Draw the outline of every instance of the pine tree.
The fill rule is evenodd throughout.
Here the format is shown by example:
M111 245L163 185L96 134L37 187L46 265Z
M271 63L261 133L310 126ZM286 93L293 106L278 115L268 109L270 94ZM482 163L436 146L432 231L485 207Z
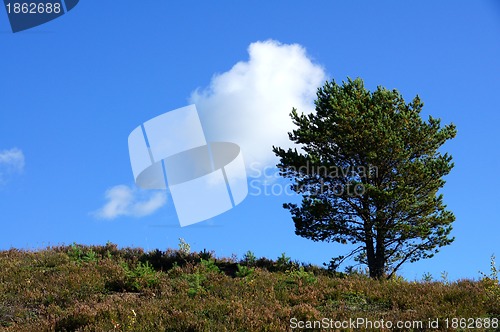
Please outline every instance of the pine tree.
M441 128L440 120L430 116L426 122L420 116L423 104L418 96L406 104L400 92L379 87L373 93L367 90L360 78L339 85L332 81L318 89L314 112L308 115L300 114L294 108L290 114L296 127L288 136L299 148L285 150L279 147L273 147L273 151L280 159L278 167L282 176L292 179L292 189L303 196L301 204L288 203L283 206L291 212L297 235L316 241L323 241L354 244L355 248L346 255L333 258L332 261L336 267L350 257L368 266L370 277L374 278L391 277L404 263L432 257L443 246L451 244L454 239L450 235L455 217L443 203L443 195L437 192L445 183L443 177L453 169L452 156L437 150L447 141L455 137L456 129L452 123Z

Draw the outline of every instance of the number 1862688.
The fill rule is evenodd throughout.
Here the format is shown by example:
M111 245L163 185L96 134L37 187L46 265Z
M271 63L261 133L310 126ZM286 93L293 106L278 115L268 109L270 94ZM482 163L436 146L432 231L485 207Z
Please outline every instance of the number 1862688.
M43 3L39 3L17 2L12 3L7 3L6 7L8 14L57 14L61 13L62 9L60 3L49 3L51 2Z

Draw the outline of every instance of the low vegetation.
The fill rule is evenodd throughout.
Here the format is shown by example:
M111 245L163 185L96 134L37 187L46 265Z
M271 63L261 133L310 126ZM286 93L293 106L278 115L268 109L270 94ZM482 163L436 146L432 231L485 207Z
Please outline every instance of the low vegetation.
M400 277L384 280L372 280L367 275L354 271L348 274L334 272L316 266L294 262L284 254L276 260L257 258L250 251L241 259L217 258L212 251L191 252L189 246L182 240L179 250L172 250L147 252L138 248L119 248L110 242L104 246L86 246L82 245L58 246L36 251L12 249L0 252L0 331L263 331L291 331L291 322L320 320L325 317L337 321L361 318L374 321L421 321L425 323L432 319L445 320L455 318L476 318L493 321L500 318L500 287L493 259L491 273L480 275L479 280L436 281L428 274L420 281L407 281ZM457 330L440 324L439 330ZM412 328L416 331L427 330L425 326Z

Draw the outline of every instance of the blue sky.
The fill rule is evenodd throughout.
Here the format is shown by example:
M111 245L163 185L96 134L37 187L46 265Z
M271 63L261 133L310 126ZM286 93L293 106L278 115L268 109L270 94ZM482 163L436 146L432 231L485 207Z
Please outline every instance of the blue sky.
M145 4L129 1L82 1L70 13L36 28L12 34L5 11L0 10L0 248L36 248L69 243L103 244L109 241L125 246L138 246L148 249L176 248L181 237L196 250L214 250L218 256L242 255L250 249L258 256L276 258L283 252L297 260L319 264L347 251L346 247L325 243L316 243L296 236L289 213L281 205L297 198L285 195L250 194L239 206L206 222L180 228L171 197L163 192L141 191L135 188L126 139L135 127L156 116L196 101L202 121L211 124L210 138L238 141L249 160L273 163L268 154L272 145L286 144L287 116L293 106L308 112L314 91L326 79L363 78L369 90L379 85L398 89L408 101L418 93L425 103L423 116L432 115L457 126L458 136L443 147L454 156L455 167L442 191L448 208L456 214L453 233L457 240L432 259L405 265L400 274L412 280L429 271L436 279L445 270L450 279L479 277L478 270L488 272L490 254L500 256L499 177L500 157L497 125L500 121L500 5L494 1L349 2L331 1L258 1L246 2L224 1L156 1ZM279 178L269 183L281 185ZM108 208L114 199L115 209Z

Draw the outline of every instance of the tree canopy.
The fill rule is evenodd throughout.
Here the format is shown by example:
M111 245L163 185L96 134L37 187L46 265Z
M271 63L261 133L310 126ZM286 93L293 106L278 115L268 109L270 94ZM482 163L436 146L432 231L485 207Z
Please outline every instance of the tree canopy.
M288 135L298 148L285 150L279 147L273 147L273 151L280 159L278 166L281 175L292 180L292 189L303 196L301 204L288 203L283 206L290 211L298 235L312 240L354 244L356 249L332 259L332 264L336 267L350 257L368 266L370 276L374 278L390 277L406 262L412 262L431 257L443 246L451 244L454 239L450 234L455 217L451 211L446 210L442 195L437 191L445 185L443 178L453 169L452 157L447 153L442 154L439 149L446 141L455 137L457 128L452 124L441 127L440 120L431 116L425 122L420 115L423 105L418 95L408 104L397 90L389 90L379 86L373 93L367 90L360 78L337 85L334 81L328 82L318 89L314 112L306 115L292 110L291 117L297 128Z

